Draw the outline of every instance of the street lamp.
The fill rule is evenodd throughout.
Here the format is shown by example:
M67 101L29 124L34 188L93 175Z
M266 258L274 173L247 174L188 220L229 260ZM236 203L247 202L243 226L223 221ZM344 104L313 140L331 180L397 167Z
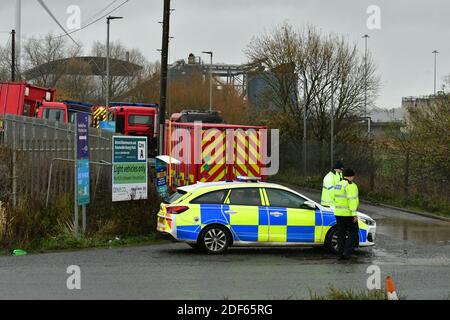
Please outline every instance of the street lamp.
M211 51L203 51L202 53L210 55L210 66L209 70L210 76L210 86L209 109L210 113L212 110L212 70L213 56L213 52Z
M436 50L435 49L432 53L434 54L434 95L436 95L436 91L437 75L437 54L440 53Z
M367 65L368 47L368 40L370 37L370 36L366 34L362 37L365 39L365 43L364 68L364 92L364 115L367 116Z
M330 121L330 163L332 167L334 163L334 114L335 112L334 99L335 90L334 86L334 82L332 79L331 86L331 102Z
M123 19L123 17L115 16L109 16L105 19L107 19L107 31L106 58L106 76L107 80L106 89L106 103L105 107L107 108L109 105L110 85L110 71L109 62L110 50L109 46L110 38L110 20Z

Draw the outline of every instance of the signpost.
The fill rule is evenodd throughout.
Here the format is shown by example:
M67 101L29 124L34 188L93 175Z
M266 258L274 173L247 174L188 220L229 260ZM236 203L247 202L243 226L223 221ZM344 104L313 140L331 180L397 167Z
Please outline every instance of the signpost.
M148 189L147 185L148 181L147 152L147 137L119 136L113 136L112 157L112 202L147 199L148 193Z
M89 122L89 118L87 114L79 113L76 116L75 141L76 139L74 154L75 162L74 167L75 171L74 186L75 208L74 213L74 235L78 237L79 219L78 210L80 205L82 207L82 228L83 234L86 230L86 206L90 201L90 186L89 163L89 142L88 144L89 136L88 132Z
M162 198L166 198L168 196L167 181L167 163L163 161L160 159L156 158L155 160L156 178L156 189L158 193Z
M89 160L84 159L77 161L77 205L83 205L89 204L90 200L90 187L89 164Z
M112 132L116 132L116 125L115 121L100 121L99 126L102 129L106 131Z

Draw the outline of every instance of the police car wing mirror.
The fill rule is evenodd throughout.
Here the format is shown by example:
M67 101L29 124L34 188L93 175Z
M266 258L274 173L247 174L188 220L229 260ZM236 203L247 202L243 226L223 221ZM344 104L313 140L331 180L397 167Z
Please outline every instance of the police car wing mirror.
M312 209L316 209L316 204L312 201L308 201L310 200L306 201L303 203L303 207L309 208Z

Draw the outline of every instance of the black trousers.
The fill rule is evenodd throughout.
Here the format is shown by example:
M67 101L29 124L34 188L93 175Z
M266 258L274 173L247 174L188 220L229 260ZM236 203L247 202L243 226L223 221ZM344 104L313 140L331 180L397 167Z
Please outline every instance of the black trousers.
M338 248L338 256L349 256L352 252L354 248L358 244L359 240L359 231L358 222L354 222L354 217L349 217L335 216L337 224Z

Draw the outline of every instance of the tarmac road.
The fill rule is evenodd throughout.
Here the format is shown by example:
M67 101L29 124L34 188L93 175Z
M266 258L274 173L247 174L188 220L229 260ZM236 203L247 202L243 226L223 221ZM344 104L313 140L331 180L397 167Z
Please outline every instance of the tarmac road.
M450 223L414 215L396 210L363 204L359 210L372 216L378 223L376 245L373 249L361 249L356 260L349 262L338 262L333 255L309 248L263 249L236 248L221 256L207 256L196 252L186 245L179 243L169 243L146 246L50 253L17 257L0 257L0 299L310 299L310 293L324 293L329 285L339 288L366 289L367 267L374 264L380 267L382 286L386 275L391 275L399 293L410 299L450 299ZM78 265L81 269L81 290L68 290L66 286L68 275L65 271L69 265ZM304 192L308 196L317 200L317 195Z

